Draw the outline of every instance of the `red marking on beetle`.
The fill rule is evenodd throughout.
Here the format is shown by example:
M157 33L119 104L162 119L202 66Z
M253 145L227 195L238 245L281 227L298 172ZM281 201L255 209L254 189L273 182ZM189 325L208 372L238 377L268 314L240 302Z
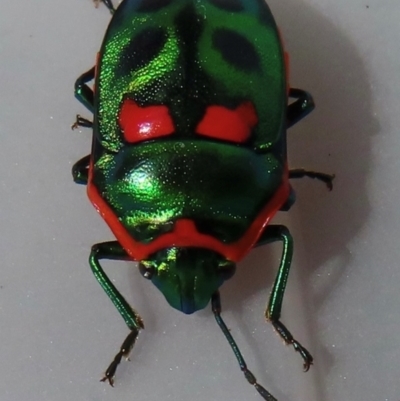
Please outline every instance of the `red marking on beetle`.
M142 243L132 238L129 233L109 206L99 193L92 181L92 172L93 168L91 164L89 171L89 177L87 189L89 198L96 209L104 219L122 246L133 260L138 261L147 259L150 255L159 250L174 246L177 247L200 247L212 250L224 256L228 260L236 262L240 261L256 244L258 239L270 221L287 199L290 193L290 188L287 169L282 183L273 197L261 211L242 238L235 242L226 244L211 236L198 232L194 221L187 219L181 219L175 222L174 230L159 237L147 244Z
M167 106L162 105L142 107L138 106L134 100L130 99L126 99L122 104L119 115L119 123L125 139L127 142L134 143L157 138L168 135L171 135L175 130L174 125Z
M206 136L227 141L238 143L243 143L250 137L251 131L258 122L257 114L254 106L252 102L248 101L243 103L233 110L227 108L223 106L215 105L209 106L206 110L205 116L203 118L196 128L196 133Z
M93 91L95 94L96 87L97 75L98 75L100 59L100 52L98 52L96 56L95 69L94 76L94 80Z

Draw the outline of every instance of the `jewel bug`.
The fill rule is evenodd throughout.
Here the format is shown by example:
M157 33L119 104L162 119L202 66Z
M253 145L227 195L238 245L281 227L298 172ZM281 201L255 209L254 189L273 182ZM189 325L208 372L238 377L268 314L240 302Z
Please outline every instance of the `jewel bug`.
M278 241L283 244L281 261L265 315L285 343L292 346L302 357L305 371L312 365L313 357L292 335L280 319L282 303L293 252L293 239L286 226L269 224L276 212L289 210L296 198L289 179L307 177L320 179L331 189L334 176L301 169L290 170L287 165L286 131L314 109L313 97L304 90L291 88L288 83L288 57L283 48L278 29L270 10L263 0L123 0L116 10L110 0L102 0L113 15L105 35L95 66L78 78L75 84L75 97L93 113L93 122L78 115L74 127L88 127L93 129L92 152L72 166L74 182L87 185L88 197L118 240L93 245L89 260L94 275L121 315L130 331L102 380L113 384L116 369L122 358L128 356L144 326L140 315L130 306L107 276L100 263L101 259L136 261L143 276L157 286L171 306L187 314L205 308L210 301L215 319L229 343L246 378L266 401L276 400L256 379L247 366L230 332L222 319L219 287L234 274L236 265L253 247ZM88 85L94 79L94 90Z

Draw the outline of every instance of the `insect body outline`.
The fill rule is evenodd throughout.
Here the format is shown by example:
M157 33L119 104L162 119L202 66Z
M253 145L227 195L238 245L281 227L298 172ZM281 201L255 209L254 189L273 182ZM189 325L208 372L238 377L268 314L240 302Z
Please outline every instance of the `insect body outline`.
M141 274L158 287L172 307L188 314L204 308L210 301L215 319L228 341L246 378L266 401L276 400L256 379L249 370L231 334L222 319L219 287L234 274L237 263L254 247L278 241L283 244L281 261L265 315L285 343L293 346L303 359L304 369L308 370L313 360L311 355L292 335L279 319L293 252L293 239L288 229L281 225L271 225L270 221L277 212L289 210L296 197L288 179L307 177L321 179L331 190L333 176L301 169L290 170L287 163L286 146L286 130L310 113L314 107L313 98L306 91L290 88L287 77L288 57L283 48L278 29L267 5L261 0L124 0L117 9L107 0L105 4L113 14L99 53L96 65L77 79L75 86L75 97L94 114L93 122L78 116L74 126L93 128L92 152L73 165L74 182L86 185L90 200L109 226L117 240L93 245L89 260L94 275L117 309L131 331L102 379L112 385L117 367L123 357L128 356L144 326L142 318L127 302L107 276L100 263L101 259L138 261ZM87 84L95 81L93 91Z

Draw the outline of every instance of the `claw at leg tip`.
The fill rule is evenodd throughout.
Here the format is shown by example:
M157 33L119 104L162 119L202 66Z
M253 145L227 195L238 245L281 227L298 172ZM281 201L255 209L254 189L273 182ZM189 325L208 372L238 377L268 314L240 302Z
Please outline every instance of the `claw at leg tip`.
M114 380L112 378L105 376L101 379L100 378L100 382L104 382L108 381L111 387L114 387Z

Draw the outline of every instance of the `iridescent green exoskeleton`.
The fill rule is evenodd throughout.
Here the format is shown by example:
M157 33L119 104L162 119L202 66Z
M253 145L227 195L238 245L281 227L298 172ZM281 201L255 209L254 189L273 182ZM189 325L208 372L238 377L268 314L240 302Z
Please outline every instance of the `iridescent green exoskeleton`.
M288 170L286 151L286 130L314 109L313 99L307 92L289 87L287 79L287 57L271 12L263 0L124 0L116 11L110 0L102 0L113 15L94 67L79 78L75 85L75 96L94 114L93 122L78 116L74 126L93 128L92 153L73 165L74 182L87 185L89 198L110 227L118 241L93 245L89 263L97 279L120 313L131 331L103 378L112 384L116 369L123 356L127 356L144 326L141 317L126 301L107 277L100 264L101 259L138 261L141 274L159 288L171 306L188 314L203 308L210 302L216 319L233 350L246 379L253 385L265 400L274 401L274 397L255 380L220 315L221 309L218 288L234 273L236 264L255 246L278 241L283 243L282 259L265 315L285 342L292 345L303 359L305 371L312 365L312 357L280 321L281 308L293 252L293 240L287 227L268 224L278 210L289 210L295 199L288 179L306 176L323 180L331 190L333 176L299 169ZM92 80L96 81L93 90L87 84Z

